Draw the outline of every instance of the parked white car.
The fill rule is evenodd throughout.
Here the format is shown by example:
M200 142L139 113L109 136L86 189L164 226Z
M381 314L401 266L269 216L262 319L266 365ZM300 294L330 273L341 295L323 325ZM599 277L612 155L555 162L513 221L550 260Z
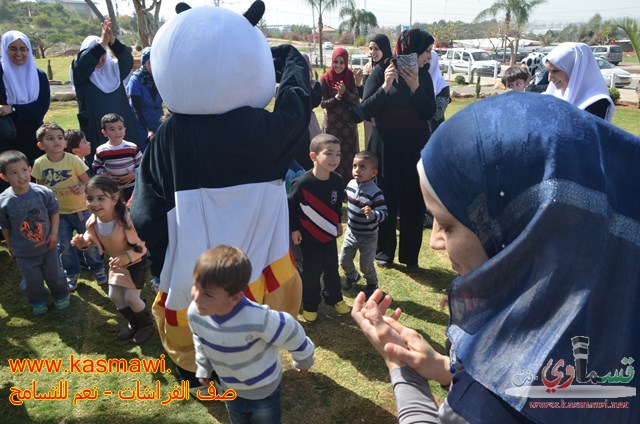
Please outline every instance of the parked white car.
M608 87L611 87L612 77L615 73L615 78L614 82L615 86L619 88L626 87L630 85L632 81L632 75L625 70L617 67L602 58L596 57L597 62L601 73L604 78Z
M454 72L460 72L467 73L470 66L472 81L478 75L485 76L489 76L493 77L496 66L498 75L500 72L500 64L491 58L489 52L479 49L453 48L447 51L442 57L440 63L441 70L446 72L450 63Z
M351 56L350 65L352 69L360 68L364 68L365 65L370 61L370 57L369 55L361 54L355 54Z
M323 49L326 50L333 50L334 46L331 42L326 42L324 43L323 44Z

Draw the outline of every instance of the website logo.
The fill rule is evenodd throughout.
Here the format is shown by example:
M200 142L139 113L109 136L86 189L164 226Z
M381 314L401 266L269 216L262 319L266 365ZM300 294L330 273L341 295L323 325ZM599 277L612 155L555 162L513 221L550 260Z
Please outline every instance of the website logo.
M512 387L504 392L510 396L536 399L540 398L561 400L561 402L547 402L546 407L569 408L629 408L629 402L608 402L609 399L636 397L636 388L628 385L635 377L634 358L630 357L624 357L620 359L621 367L617 369L600 373L595 370L589 370L588 366L589 350L589 337L577 336L571 339L573 350L573 364L567 364L564 359L556 360L552 358L548 360L541 370L539 376L534 375L530 370L521 371L511 377ZM566 402L562 399L604 399L604 402ZM541 402L529 402L529 407L542 407Z

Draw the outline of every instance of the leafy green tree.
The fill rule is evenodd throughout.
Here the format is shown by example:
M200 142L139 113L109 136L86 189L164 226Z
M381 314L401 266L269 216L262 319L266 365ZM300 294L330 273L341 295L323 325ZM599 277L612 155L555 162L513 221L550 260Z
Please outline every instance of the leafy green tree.
M324 67L323 58L322 46L323 40L323 14L336 8L337 6L345 4L354 4L354 0L303 0L303 2L307 4L317 13L318 17L318 28L319 42L320 62L320 66Z
M339 24L339 30L341 31L353 32L355 38L360 37L361 33L366 36L370 27L375 27L378 25L376 16L371 12L361 9L355 9L355 3L349 3L340 9L339 14L339 19L347 19Z
M312 34L312 29L310 26L306 25L291 25L291 32L305 35L308 34Z

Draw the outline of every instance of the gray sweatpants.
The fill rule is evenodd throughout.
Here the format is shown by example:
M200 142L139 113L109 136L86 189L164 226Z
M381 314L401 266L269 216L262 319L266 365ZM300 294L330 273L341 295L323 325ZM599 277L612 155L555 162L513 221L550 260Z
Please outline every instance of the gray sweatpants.
M35 257L23 258L17 257L16 261L21 271L24 283L24 292L30 304L46 303L48 298L48 293L43 286L45 282L55 300L63 298L69 293L68 285L63 271L61 267L56 249L52 249L45 254Z
M377 286L378 282L374 261L377 247L378 231L366 234L356 234L347 226L339 259L342 268L347 278L352 279L357 278L358 273L354 265L354 260L356 252L360 249L360 269L366 281L367 285Z

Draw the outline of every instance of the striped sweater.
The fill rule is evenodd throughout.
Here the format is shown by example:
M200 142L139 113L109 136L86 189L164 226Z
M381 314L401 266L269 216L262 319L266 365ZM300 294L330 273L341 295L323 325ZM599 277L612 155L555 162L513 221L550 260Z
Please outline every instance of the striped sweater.
M226 316L202 316L198 314L195 303L191 303L187 315L194 342L196 354L196 378L209 378L214 369L218 376L223 390L234 389L239 397L255 400L267 397L279 386L282 374L282 370L278 354L280 348L286 349L292 354L294 368L309 369L313 363L314 345L306 335L301 325L290 314L271 310L266 306L260 305L243 297L240 303Z
M383 194L373 180L358 184L354 178L348 184L345 191L348 205L347 210L348 226L353 233L360 234L372 233L376 231L380 222L387 218L388 212ZM368 205L374 212L374 216L369 220L361 209Z
M114 146L107 142L97 147L92 166L93 170L96 175L100 175L107 174L118 177L127 175L130 172L135 172L142 160L142 155L137 145L133 143L123 140L119 145ZM135 183L135 179L129 183L117 186L121 189L133 187Z
M296 231L301 231L303 242L315 241L323 244L335 240L338 236L337 226L341 223L341 211L344 195L344 185L340 176L332 171L328 180L318 180L311 169L294 181L290 192L288 196L291 232Z

